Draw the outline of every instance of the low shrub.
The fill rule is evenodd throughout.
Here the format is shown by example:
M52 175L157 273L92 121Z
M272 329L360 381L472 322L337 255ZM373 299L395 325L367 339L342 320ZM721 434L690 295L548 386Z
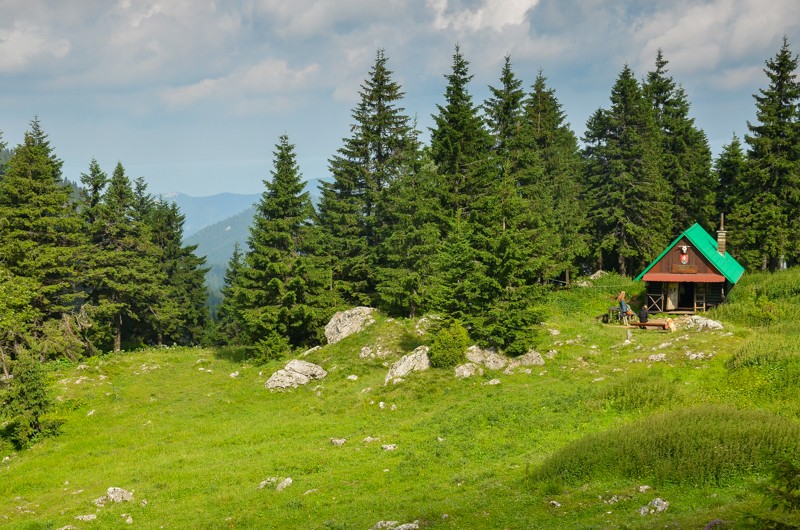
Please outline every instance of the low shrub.
M467 331L459 321L455 321L450 326L440 329L433 341L430 347L429 356L431 366L435 368L444 368L456 366L464 359L464 352L469 345L470 341L469 335Z
M754 336L744 343L734 355L725 363L730 370L736 370L748 367L764 367L774 365L784 365L788 363L800 362L800 338L796 335L789 335L769 333L762 333Z
M556 478L571 483L602 476L644 479L663 484L720 485L733 477L765 470L777 455L800 456L800 448L796 442L800 437L800 424L769 413L755 410L739 410L726 406L713 406L707 405L655 415L641 421L582 437L552 455L530 475L531 485Z
M674 402L677 393L675 385L663 379L659 371L630 377L601 391L598 397L612 408L621 412L627 412L654 409L665 404Z

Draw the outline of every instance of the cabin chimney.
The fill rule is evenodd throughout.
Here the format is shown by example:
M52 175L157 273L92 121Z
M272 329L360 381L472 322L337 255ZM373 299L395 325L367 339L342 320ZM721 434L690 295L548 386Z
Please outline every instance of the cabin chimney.
M720 218L720 224L719 228L717 232L717 250L720 255L724 256L726 252L726 232L724 228L724 214L721 213Z

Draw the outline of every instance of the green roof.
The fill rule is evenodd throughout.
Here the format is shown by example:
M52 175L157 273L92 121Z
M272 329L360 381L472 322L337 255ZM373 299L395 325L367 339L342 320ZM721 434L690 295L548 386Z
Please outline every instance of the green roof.
M733 285L739 280L745 269L727 252L722 256L717 250L717 241L697 223L696 223L681 234L640 274L636 278L637 281L642 279L645 274L669 252L682 238L686 237L705 258Z

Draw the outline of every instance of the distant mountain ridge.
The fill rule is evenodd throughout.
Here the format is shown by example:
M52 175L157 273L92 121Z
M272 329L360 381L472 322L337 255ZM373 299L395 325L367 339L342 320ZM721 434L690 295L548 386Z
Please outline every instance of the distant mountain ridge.
M260 194L244 194L224 193L202 197L195 197L179 192L172 192L160 196L164 200L176 203L180 210L185 215L184 234L184 239L206 227L207 227L252 207L260 198Z

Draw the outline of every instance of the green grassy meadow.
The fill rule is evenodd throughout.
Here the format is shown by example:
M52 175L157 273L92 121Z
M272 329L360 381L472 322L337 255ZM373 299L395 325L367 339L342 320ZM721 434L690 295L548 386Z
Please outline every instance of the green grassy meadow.
M642 287L612 274L588 286L555 292L542 309L547 316L536 346L547 364L509 375L499 371L459 381L450 368L415 372L398 385L383 386L390 363L433 338L415 333L416 321L381 317L365 331L303 357L327 369L328 377L291 391L269 392L263 384L286 360L257 367L241 360L241 352L232 349L166 348L95 357L76 364L53 365L50 374L57 405L52 417L63 421L60 434L19 452L0 439L0 492L0 527L13 529L100 528L246 528L370 529L381 520L419 523L420 528L677 528L700 528L717 519L717 528L749 528L748 514L771 514L769 501L760 490L777 458L800 460L800 282L800 272L790 271L774 275L747 275L732 293L730 304L706 315L724 323L723 331L698 331L681 327L675 332L632 330L629 343L626 328L599 320L620 289L639 295ZM135 501L99 507L92 503L112 486L134 491ZM642 516L638 510L657 497L670 502L666 512ZM394 352L388 359L359 359L364 345ZM294 481L283 491L258 485L271 477ZM800 525L798 514L775 513L776 518ZM346 438L343 446L331 444L331 438ZM383 444L397 444L394 451L383 450ZM75 520L94 513L95 521Z

